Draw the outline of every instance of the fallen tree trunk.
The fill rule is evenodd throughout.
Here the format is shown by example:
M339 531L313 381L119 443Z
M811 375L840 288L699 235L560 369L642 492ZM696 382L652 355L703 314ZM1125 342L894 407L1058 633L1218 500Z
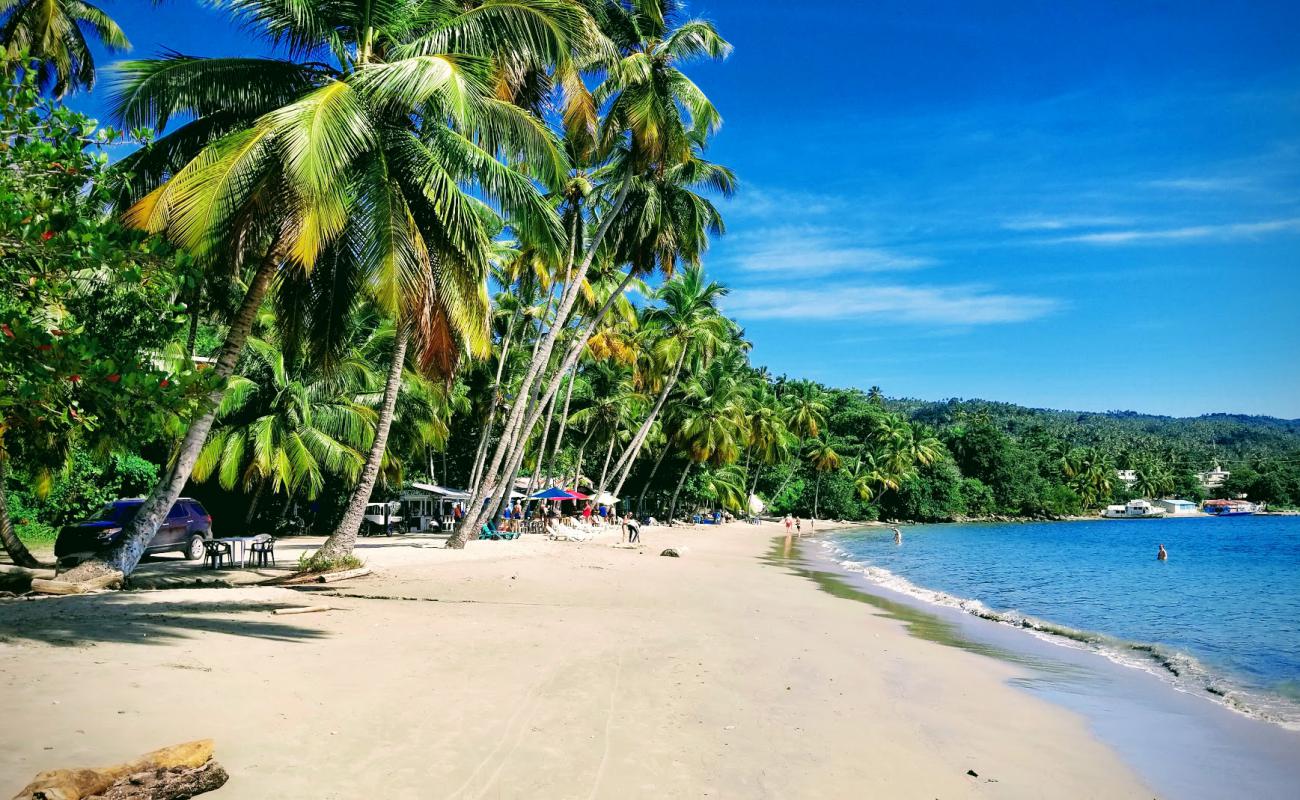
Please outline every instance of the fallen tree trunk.
M213 739L204 739L167 747L146 754L135 760L108 767L52 770L39 773L33 781L16 795L13 800L90 800L94 798L186 798L194 794L175 793L171 794L145 793L130 783L134 780L146 780L145 775L153 773L152 782L156 785L180 785L207 786L200 791L210 791L224 784L228 776L212 758L214 746ZM119 786L123 790L130 789L136 792L107 794ZM170 773L160 777L158 773Z
M0 575L20 577L24 577L30 579L34 578L51 579L55 577L56 573L54 569L31 569L24 567L5 564L0 564Z
M262 585L295 585L307 583L329 583L367 575L372 572L371 567L362 567L358 568L334 572L318 573L300 573L288 576L282 579L274 579Z
M80 582L73 582L35 578L31 582L31 591L43 594L65 595L82 594L103 589L120 587L123 580L123 574L118 571L112 571L103 575Z
M331 583L370 574L372 570L368 567L363 567L356 569L322 574L316 577L315 581L319 583Z

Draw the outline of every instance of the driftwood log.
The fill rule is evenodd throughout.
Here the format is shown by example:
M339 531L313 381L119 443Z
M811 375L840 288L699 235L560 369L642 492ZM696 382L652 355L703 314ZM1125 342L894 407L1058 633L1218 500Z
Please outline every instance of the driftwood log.
M86 800L187 800L197 795L216 790L224 785L229 777L224 768L213 759L198 768L177 767L133 774L116 782L102 794L94 795Z
M319 606L279 608L274 610L272 614L279 615L288 615L321 612L325 612L333 610L332 606L324 605Z
M31 582L31 591L37 593L44 594L67 595L80 594L112 588L120 587L123 580L123 573L116 571L112 571L100 576L81 582L73 582L33 578Z
M268 585L295 585L307 583L330 583L368 575L372 572L371 567L361 567L354 569L323 573L300 573L268 582Z
M220 787L227 779L227 774L212 758L214 742L207 738L159 749L132 761L108 767L52 770L40 773L32 782L15 796L13 800L88 800L130 798L153 798L157 800L179 800Z

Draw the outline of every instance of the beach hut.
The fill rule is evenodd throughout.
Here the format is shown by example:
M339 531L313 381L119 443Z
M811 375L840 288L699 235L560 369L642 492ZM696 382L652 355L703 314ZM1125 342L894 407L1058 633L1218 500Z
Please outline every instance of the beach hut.
M1166 512L1172 515L1194 515L1198 513L1198 508L1196 503L1185 500L1169 498L1155 500L1156 505L1166 510Z
M453 510L455 503L468 501L469 493L463 490L432 484L415 482L401 493L402 515L406 520L410 531L426 531L450 530L453 523Z

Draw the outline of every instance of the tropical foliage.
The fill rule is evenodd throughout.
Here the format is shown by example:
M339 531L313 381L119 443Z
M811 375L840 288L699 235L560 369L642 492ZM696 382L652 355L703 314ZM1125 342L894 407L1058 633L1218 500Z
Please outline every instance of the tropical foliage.
M1039 411L992 403L889 400L881 389L838 389L770 374L752 364L742 329L720 309L727 290L702 267L710 241L726 230L715 200L736 191L736 176L707 156L722 115L688 73L695 61L724 59L732 48L709 21L689 18L676 0L302 0L232 0L219 6L274 53L266 58L166 55L116 64L109 81L114 121L133 132L134 149L109 168L101 146L126 143L48 98L93 84L87 33L113 48L127 43L109 19L79 0L3 5L8 65L0 171L0 456L3 542L16 561L34 562L17 534L44 535L118 491L148 496L110 565L130 573L162 516L182 492L202 498L222 529L312 530L330 537L307 563L313 570L348 563L366 503L395 496L412 478L470 489L469 513L448 546L460 547L507 504L511 488L578 487L620 495L623 508L673 519L713 508L834 517L931 520L1075 514L1135 494L1198 497L1197 472L1220 462L1234 473L1225 490L1280 504L1300 502L1300 423L1227 417L1188 420Z

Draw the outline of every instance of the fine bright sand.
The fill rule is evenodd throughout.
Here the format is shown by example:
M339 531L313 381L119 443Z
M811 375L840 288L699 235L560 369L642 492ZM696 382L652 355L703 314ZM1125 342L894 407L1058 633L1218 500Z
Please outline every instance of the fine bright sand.
M736 524L692 530L647 529L644 550L615 548L616 533L588 542L474 542L458 553L410 537L362 541L357 551L377 573L329 587L344 598L273 588L188 589L0 602L0 797L9 797L42 769L112 764L164 745L210 736L232 779L213 798L1064 798L1152 797L1128 767L1089 734L1081 718L1009 686L1018 667L914 637L867 605L835 597L768 557L780 526ZM275 607L322 604L336 608L322 614L272 615ZM658 557L664 547L685 547L683 558ZM281 561L294 559L293 544L282 543Z

